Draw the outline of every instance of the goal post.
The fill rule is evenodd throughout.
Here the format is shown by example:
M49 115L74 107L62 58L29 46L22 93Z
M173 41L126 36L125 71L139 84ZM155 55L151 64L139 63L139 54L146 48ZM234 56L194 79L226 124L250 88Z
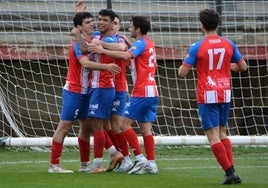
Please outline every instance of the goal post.
M268 1L236 0L183 0L110 0L111 6L115 12L122 17L122 23L121 32L129 36L129 20L132 15L140 15L148 17L151 22L151 30L148 34L155 41L157 54L157 81L160 94L157 119L152 128L157 145L204 145L208 144L199 122L195 93L196 75L194 68L186 78L179 78L177 72L182 60L187 54L188 47L202 36L198 19L198 14L201 9L212 8L221 12L221 35L234 41L245 58L248 65L248 71L241 73L232 73L232 103L227 132L233 143L237 145L267 145L268 133L268 40ZM14 146L49 146L54 132L56 130L62 105L61 100L62 89L65 82L68 64L68 49L72 39L69 35L70 31L73 26L72 19L74 14L75 0L5 0L0 2L1 19L0 24L0 135L1 145ZM99 10L107 7L107 0L85 0L89 11L97 18ZM79 126L76 121L65 140L65 145L76 146ZM143 144L138 126L134 125L135 130L139 136L139 142ZM129 91L132 87L131 77L128 71Z
M159 146L165 145L169 145L169 146L173 145L177 146L181 145L182 146L193 146L209 145L209 143L206 136L194 135L196 136L154 136L155 144ZM52 137L34 137L29 138L21 137L7 137L5 138L0 138L0 146L3 145L3 146L20 147L47 146L51 146L52 142ZM252 145L256 146L259 145L261 146L268 145L268 136L230 136L231 141L234 146L237 145ZM78 138L76 137L66 137L64 141L64 146L73 146L77 147L78 145ZM143 139L140 135L138 138L140 145L143 145ZM90 139L90 145L94 145L94 141L92 137Z

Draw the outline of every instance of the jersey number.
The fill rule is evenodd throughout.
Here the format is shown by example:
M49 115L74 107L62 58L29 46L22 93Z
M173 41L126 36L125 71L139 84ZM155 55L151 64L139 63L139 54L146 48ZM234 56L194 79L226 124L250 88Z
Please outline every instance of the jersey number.
M213 70L214 66L214 55L218 55L219 54L220 56L218 60L216 68L217 70L221 69L222 66L225 53L225 49L223 48L216 48L214 49L210 49L208 50L209 60L209 70Z
M154 67L155 65L155 56L156 56L153 48L150 48L149 51L150 55L149 60L149 65L147 66L151 67Z

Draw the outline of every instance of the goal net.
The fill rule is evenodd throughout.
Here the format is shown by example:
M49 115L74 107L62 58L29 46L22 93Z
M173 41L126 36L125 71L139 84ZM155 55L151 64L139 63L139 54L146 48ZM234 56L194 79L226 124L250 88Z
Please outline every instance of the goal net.
M160 95L157 120L153 125L153 130L157 144L208 144L201 127L198 116L195 92L196 73L193 69L186 78L178 78L177 70L187 53L187 47L202 36L198 19L198 14L201 9L208 8L213 8L221 14L222 22L218 32L222 35L229 38L235 42L244 56L249 68L247 72L239 73L232 73L232 106L228 126L228 133L235 144L268 144L267 132L268 128L268 39L268 1L238 0L186 0L182 1L172 0L114 0L110 1L104 0L84 0L89 10L96 18L100 9L111 8L122 17L122 25L121 32L129 36L128 28L130 15L140 15L147 16L151 21L152 30L149 34L156 44L158 65L157 74L157 79ZM68 50L71 40L69 33L73 25L72 21L76 0L1 0L0 5L1 16L0 25L0 56L1 60L0 71L0 136L5 143L12 146L50 145L52 136L57 126L62 105L61 100L62 88L65 82L68 60ZM78 125L75 122L65 141L65 145L77 145ZM131 91L132 83L128 73L129 88ZM137 125L133 125L139 135L140 135Z

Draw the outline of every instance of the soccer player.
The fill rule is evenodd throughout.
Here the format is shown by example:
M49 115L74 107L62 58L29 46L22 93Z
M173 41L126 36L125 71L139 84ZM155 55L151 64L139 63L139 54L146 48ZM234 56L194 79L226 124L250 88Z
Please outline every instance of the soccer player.
M104 131L105 143L104 147L109 151L110 155L110 161L109 166L106 171L109 172L113 170L116 166L122 159L122 154L117 150L120 148L117 148L118 144L116 136L111 128L110 121L105 119L104 123L104 127L107 131ZM79 143L80 157L81 163L80 172L93 173L100 172L105 169L101 167L100 168L96 168L90 164L89 159L89 153L87 145L90 144L82 142L79 139ZM127 45L126 45L124 40L118 38L118 43L114 43L110 41L111 37L109 35L107 42L103 42L106 40L93 39L94 43L102 43L109 48L114 49L123 50L127 49ZM89 53L87 48L87 44L81 35L77 30L78 29L73 29L71 33L77 39L78 45L80 49L83 53ZM87 7L83 0L80 0L76 5L76 12L86 11ZM80 127L79 133L87 134L89 136L93 129L87 129L87 127ZM115 13L115 20L112 29L116 29L112 33L119 30L117 18L120 18ZM126 68L122 67L123 63L119 64L121 70ZM127 142L121 139L119 143ZM97 32L93 33L98 35L102 32ZM122 99L124 95L120 96L121 101ZM113 76L118 78L117 74ZM122 71L120 71L120 75L122 75ZM113 42L117 40L112 39ZM119 76L120 78L123 76ZM118 100L118 96L117 98L116 100ZM104 32L108 31L101 31ZM81 129L84 128L84 130ZM117 25L116 23L117 20Z
M53 136L51 150L49 173L73 173L73 171L65 169L60 166L60 157L61 157L64 139L70 129L72 125L73 121L78 120L80 127L87 127L84 120L86 116L87 112L87 108L88 94L89 74L89 69L100 70L106 70L113 74L120 72L120 67L112 63L110 64L98 64L90 60L87 55L83 55L79 49L76 41L72 41L69 51L69 63L67 76L65 86L64 84L62 99L63 105L58 126ZM85 38L85 40L90 41L89 37L93 31L92 15L87 12L82 12L75 15L73 21L74 25L81 33ZM80 135L78 139L88 141L90 137L86 136Z
M128 87L126 77L126 66L130 64L124 60L120 60L118 58L115 62L121 69L120 73L119 73L114 76L115 88L116 94L115 92L115 97L112 108L110 121L108 120L104 121L105 135L108 134L109 138L106 139L105 146L106 149L112 147L112 143L118 151L122 152L124 159L120 164L116 171L121 172L127 172L131 168L133 164L130 159L129 154L127 141L121 131L119 123L121 118L128 94ZM101 40L94 40L94 43L100 44L105 48L113 50L125 51L130 43L127 37L123 35L117 35L120 28L120 24L121 20L119 16L115 13L114 25L113 23L112 33L115 34L118 39L118 43L112 43ZM79 33L75 34L78 39L79 47L84 53L88 53L87 45L82 38ZM108 171L112 171L114 168L116 163L110 163L110 168L108 168ZM112 142L109 142L110 138Z
M122 133L120 126L121 119L123 114L123 110L125 106L128 95L128 86L126 76L126 68L129 64L129 60L125 61L126 60L116 59L115 62L121 69L120 73L116 74L114 78L115 80L115 97L112 108L110 121L106 121L105 126L104 126L107 132L113 143L116 147L118 151L119 151L123 154L124 158L116 170L118 172L127 172L133 165L129 155L128 144L126 139ZM120 27L121 19L116 13L114 21L113 30L114 34L118 37L119 44L121 44L121 48L117 49L126 51L128 47L127 43L129 43L127 37L121 38L123 36L118 34ZM105 49L115 50L119 46L109 45L113 43L102 43Z
M95 53L104 54L119 59L127 60L134 59L131 64L133 72L134 84L131 96L124 109L123 116L120 123L120 127L130 146L133 150L136 160L132 168L127 174L154 174L158 173L158 169L155 160L154 138L152 134L151 127L156 118L158 99L158 91L155 79L156 65L156 56L154 43L147 35L147 33L150 29L150 22L145 17L139 16L135 16L131 18L129 30L131 35L135 40L132 47L125 52L119 51L114 51L103 48L101 45L89 44L89 50ZM144 141L144 146L147 159L144 157L135 132L131 125L136 121L138 122Z
M93 165L90 167L88 172L98 172L103 171L103 148L106 148L110 154L111 158L110 164L107 170L108 172L113 170L116 166L123 158L122 153L118 152L112 143L110 139L104 130L104 126L105 122L109 121L113 102L114 101L115 93L114 75L107 71L103 70L93 70L90 76L89 89L88 93L89 95L89 107L87 116L87 120L91 125L93 129L94 145L94 158ZM114 34L112 30L114 22L115 14L112 10L108 9L103 9L99 11L98 22L98 31L96 31L91 35L92 39L91 43L97 43L98 41L102 41L108 43L118 43L118 38ZM91 53L94 57L95 61L99 64L106 64L115 63L115 59L111 57L101 54L95 54Z
M212 151L221 167L225 172L226 177L223 184L232 184L241 183L241 178L235 173L232 146L231 142L226 133L226 128L230 110L231 92L231 70L240 72L247 70L247 65L235 44L231 41L218 35L216 31L219 23L219 16L217 12L211 9L204 9L199 14L201 24L201 28L204 33L204 37L190 46L188 53L188 56L183 60L183 64L178 68L178 75L181 77L185 77L191 68L195 65L197 73L197 99L199 114L201 120L202 128L207 136Z

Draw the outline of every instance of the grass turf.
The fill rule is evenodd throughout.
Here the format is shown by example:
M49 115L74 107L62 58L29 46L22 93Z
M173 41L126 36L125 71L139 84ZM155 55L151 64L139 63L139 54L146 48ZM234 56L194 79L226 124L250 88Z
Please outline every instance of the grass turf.
M212 154L209 148L206 147L162 146L157 148L157 162L159 170L159 174L155 175L129 175L125 173L116 173L116 172L96 174L84 174L78 173L79 161L77 149L68 149L63 152L61 164L66 168L74 170L75 174L50 174L46 171L48 170L49 152L39 152L28 149L14 148L4 148L0 149L0 187L5 188L9 187L16 188L49 188L77 188L91 187L94 188L137 188L179 188L211 188L222 187L221 183L224 179L224 174ZM268 188L267 176L268 172L268 147L234 147L235 159L235 163L237 171L242 180L242 184L236 185L228 185L229 187L250 188ZM105 153L105 166L108 166L108 155Z

